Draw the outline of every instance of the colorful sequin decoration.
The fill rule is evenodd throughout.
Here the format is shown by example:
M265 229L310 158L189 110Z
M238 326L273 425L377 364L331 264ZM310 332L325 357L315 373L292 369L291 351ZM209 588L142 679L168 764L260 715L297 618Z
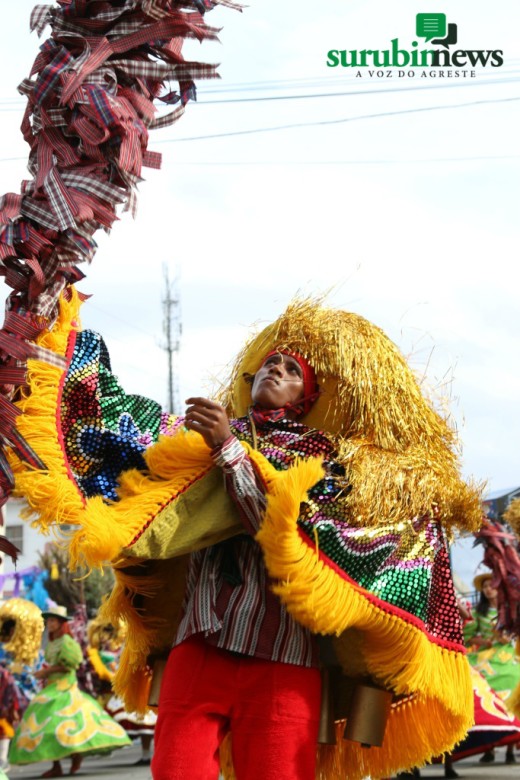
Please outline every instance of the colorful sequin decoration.
M257 449L278 470L285 470L298 459L323 456L326 476L309 491L308 500L302 504L298 525L313 546L317 541L320 552L352 580L383 603L385 609L398 608L422 621L428 634L444 641L462 643L461 629L451 577L447 547L440 524L432 517L426 516L399 523L384 523L376 527L357 526L351 521L345 500L351 488L346 481L343 468L334 461L334 447L325 433L288 419L274 421L266 420L256 426ZM176 418L163 412L158 403L141 396L126 394L111 371L109 356L102 338L93 331L78 332L63 390L61 405L61 427L68 463L80 489L86 497L100 495L115 501L118 478L122 472L132 468L145 469L143 453L162 434L171 435L182 422L182 418ZM253 435L249 418L233 420L230 427L237 438L252 444Z
M278 422L267 421L256 426L257 448L277 470L287 469L296 459L324 455L326 476L309 491L308 501L302 504L298 524L313 546L317 542L320 551L352 580L385 604L385 608L395 607L412 615L424 623L427 632L432 638L462 644L461 622L458 616L446 542L441 526L434 518L426 516L399 523L382 523L377 527L359 527L352 523L344 500L351 489L346 482L343 469L334 462L333 446L325 433L286 419ZM249 419L243 418L232 423L232 430L238 438L252 444L253 438Z
M145 469L143 453L148 446L156 441L161 433L172 433L177 425L173 416L163 412L158 403L142 396L126 394L111 371L109 355L103 340L97 333L86 330L75 335L76 340L63 388L61 403L61 430L68 464L81 491L87 498L98 495L115 501L118 476L130 468Z

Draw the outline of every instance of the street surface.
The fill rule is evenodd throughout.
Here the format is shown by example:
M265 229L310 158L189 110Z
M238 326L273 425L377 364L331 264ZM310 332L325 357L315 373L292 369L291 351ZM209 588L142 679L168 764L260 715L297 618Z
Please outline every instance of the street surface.
M91 778L91 780L113 780L118 777L128 780L151 780L151 773L149 767L135 766L135 762L139 759L141 753L139 743L116 751L111 756L85 758L80 771L74 776L78 778ZM513 765L505 765L504 761L505 753L505 748L501 748L496 751L496 761L492 764L479 764L479 756L469 758L455 763L454 767L462 780L520 780L520 763ZM41 777L42 773L50 767L50 762L18 767L12 767L7 773L9 778L13 780L34 780ZM434 765L421 769L421 777L425 780L442 780L444 776L444 767L440 765ZM68 776L70 761L66 759L62 763L64 771L64 777ZM520 755L517 751L517 761Z
M127 780L151 780L150 767L135 766L135 762L139 760L141 753L140 743L138 742L127 747L116 750L109 756L86 757L79 771L74 777L81 778L91 778L91 780L113 780L118 777L123 777ZM50 768L51 761L23 766L12 766L7 773L8 777L13 780L26 780L40 778L43 772ZM64 777L68 777L70 765L70 759L63 759L62 764Z
M520 752L516 751L516 759L519 763L511 765L504 764L505 756L505 748L499 748L495 750L496 755L495 762L488 764L479 764L480 755L470 757L461 761L455 762L453 766L459 776L460 780L513 780L511 779L519 780L520 776ZM426 780L443 780L444 776L444 769L443 765L431 765L420 770L420 776Z

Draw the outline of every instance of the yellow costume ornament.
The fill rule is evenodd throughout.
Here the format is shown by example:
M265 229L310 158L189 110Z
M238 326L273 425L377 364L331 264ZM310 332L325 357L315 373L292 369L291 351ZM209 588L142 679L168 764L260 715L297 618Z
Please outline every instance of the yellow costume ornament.
M461 480L454 431L423 394L404 358L380 329L358 315L326 308L320 301L300 300L248 343L236 361L220 397L233 419L232 426L263 482L267 498L265 518L257 536L274 589L294 619L315 633L331 636L343 701L334 705L336 745L319 747L317 777L329 780L384 776L402 768L418 765L452 748L472 726L473 695L449 564L446 536L454 527L474 531L480 523L480 491ZM52 340L67 362L66 372L31 360L31 392L21 404L20 430L49 470L24 476L24 465L14 462L18 490L26 495L32 517L46 529L54 517L79 526L70 543L73 564L113 565L118 583L103 610L104 619L127 622L128 636L114 684L129 710L146 710L154 660L167 653L175 634L183 594L186 554L244 531L204 441L145 399L125 395L112 376L103 343L95 333L77 331L73 296L54 330L42 337L47 347ZM308 451L297 462L282 450L275 455L257 451L245 416L251 403L249 376L254 374L272 349L301 354L315 370L321 394L301 423L322 430L335 447L335 473L325 480L321 459ZM358 742L344 739L345 719L351 736L358 685L388 692L389 717L382 745L368 750ZM228 777L233 771L223 751L221 759Z
M11 655L10 668L14 672L21 671L24 666L32 666L38 658L44 626L41 610L34 603L22 598L12 598L0 605L0 640L3 645L3 649Z

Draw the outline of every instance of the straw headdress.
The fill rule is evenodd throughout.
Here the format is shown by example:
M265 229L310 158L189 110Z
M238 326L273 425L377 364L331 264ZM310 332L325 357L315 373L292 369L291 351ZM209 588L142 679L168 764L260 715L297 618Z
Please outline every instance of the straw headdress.
M357 314L326 308L320 300L303 299L292 302L276 322L266 327L247 343L232 367L229 382L220 395L231 417L243 416L251 404L250 385L243 377L257 372L265 355L275 347L301 353L314 366L321 392L312 409L302 420L307 425L328 431L336 441L339 459L344 465L353 488L349 497L352 522L374 525L383 521L408 519L435 510L444 524L472 530L480 525L481 516L480 491L460 478L456 435L452 427L424 395L412 371L400 351L381 329Z
M518 535L520 535L520 498L513 499L504 513L504 519L512 528L514 532Z
M12 598L3 603L0 607L0 631L4 623L11 620L15 622L14 630L9 640L3 644L5 650L11 654L16 662L25 665L32 665L38 657L44 626L44 622L41 611L33 602L20 598Z
M114 651L120 648L124 643L127 633L127 625L119 621L115 624L107 620L100 615L98 615L88 623L87 630L88 641L90 646L98 649L102 648L106 643L110 649Z

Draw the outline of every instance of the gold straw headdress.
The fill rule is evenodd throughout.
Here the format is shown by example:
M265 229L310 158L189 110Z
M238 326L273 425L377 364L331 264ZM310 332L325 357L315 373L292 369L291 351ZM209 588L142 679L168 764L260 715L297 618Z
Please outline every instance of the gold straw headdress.
M400 351L381 329L357 314L323 307L321 300L304 299L293 301L279 318L249 341L236 359L226 388L220 395L231 417L243 416L251 404L251 386L244 376L255 374L267 353L276 348L300 353L311 363L316 372L321 394L302 422L328 432L336 442L339 460L345 467L352 489L348 498L352 523L375 525L382 522L405 520L432 511L434 506L444 524L470 530L479 527L481 518L480 491L460 478L455 431L425 397L412 371Z
M12 655L15 662L24 665L32 665L37 659L44 627L44 622L41 611L33 602L20 598L12 598L3 603L0 607L0 632L5 622L14 620L15 626L11 638L3 644L4 649Z
M514 498L511 502L506 510L503 515L504 519L512 528L515 533L520 537L520 498Z
M87 628L87 633L89 645L97 649L102 649L103 644L107 643L112 651L118 650L124 643L127 633L127 629L126 624L120 621L115 624L98 614L95 618L89 621Z

